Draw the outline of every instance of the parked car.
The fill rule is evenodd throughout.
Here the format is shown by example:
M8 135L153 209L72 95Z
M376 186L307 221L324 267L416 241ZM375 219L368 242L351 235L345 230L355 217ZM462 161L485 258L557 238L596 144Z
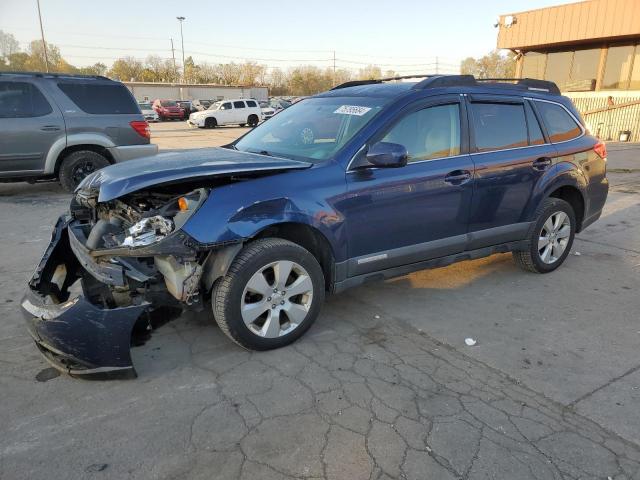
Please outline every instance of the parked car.
M186 120L188 119L190 114L193 112L197 111L193 106L191 101L185 100L180 100L176 101L177 105L183 109L184 113L183 119Z
M73 191L76 185L87 175L110 164L157 153L157 146L150 143L150 136L148 126L133 96L123 84L103 77L62 74L0 72L0 181L33 181L45 179L58 179L66 190Z
M271 98L269 102L269 105L277 111L279 111L287 108L291 106L292 102L279 98Z
M214 100L206 99L196 99L192 101L192 103L193 108L197 111L202 111L207 109L215 102Z
M575 236L600 217L608 192L605 145L589 133L573 104L549 81L521 80L516 83L489 83L464 75L428 77L415 83L350 82L294 105L223 148L164 153L155 158L111 166L83 180L67 213L57 221L50 245L36 269L22 304L29 329L42 352L58 367L74 374L109 372L134 375L129 350L132 329L144 329L154 311L167 306L194 309L210 308L223 333L247 349L266 350L288 345L306 332L318 316L325 295L369 282L510 251L518 265L529 272L550 273L560 266L568 256ZM85 292L76 297L68 289L79 280ZM321 125L331 125L331 131L304 133Z
M155 122L159 121L159 117L157 113L153 108L151 104L147 102L139 102L138 105L143 115L145 120L149 122Z
M262 112L256 100L250 99L234 99L216 102L210 106L210 108L204 111L193 113L189 116L188 123L189 125L201 128L214 128L217 126L236 124L242 126L248 125L252 127L256 126L262 119Z
M155 99L152 105L154 110L158 115L160 120L161 121L178 119L181 120L185 118L185 109L180 106L175 100L160 99Z
M275 108L271 107L269 102L263 101L259 103L262 115L262 118L265 120L272 117L276 112Z

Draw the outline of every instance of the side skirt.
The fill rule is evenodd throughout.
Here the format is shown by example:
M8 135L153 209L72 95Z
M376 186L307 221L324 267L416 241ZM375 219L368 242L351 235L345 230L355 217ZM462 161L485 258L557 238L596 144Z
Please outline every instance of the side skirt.
M512 251L522 250L528 248L528 243L524 240L519 241L509 242L477 249L424 261L409 264L350 277L334 283L333 293L338 293L350 288L372 281L379 281L409 274L416 271L444 267L459 262L469 260L473 260L485 257L498 253L504 253ZM336 267L336 272L343 270L339 263Z

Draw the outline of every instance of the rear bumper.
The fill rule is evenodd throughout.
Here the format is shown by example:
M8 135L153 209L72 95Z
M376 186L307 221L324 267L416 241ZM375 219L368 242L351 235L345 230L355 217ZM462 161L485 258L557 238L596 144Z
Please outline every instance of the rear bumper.
M135 145L119 146L108 148L109 151L117 163L143 157L155 155L158 151L158 146L154 144L145 144L143 145Z
M68 232L69 218L63 216L58 221L52 234L52 239L33 275L21 304L23 316L30 334L44 357L56 368L67 373L80 376L131 378L137 376L130 355L131 335L136 322L151 309L151 304L145 301L125 307L107 308L92 303L82 295L72 296L67 293L69 285L76 281L81 267L70 245ZM51 300L57 297L58 302Z

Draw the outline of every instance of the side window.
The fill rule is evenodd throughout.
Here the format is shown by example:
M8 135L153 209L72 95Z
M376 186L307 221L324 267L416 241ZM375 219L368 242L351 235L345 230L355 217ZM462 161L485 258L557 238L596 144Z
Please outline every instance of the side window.
M51 106L36 86L27 82L0 82L0 118L14 118L37 117L46 115L52 112Z
M235 101L234 103L233 101L234 108L240 109L241 108L245 108L245 103L242 101Z
M460 154L460 114L458 104L449 104L430 107L408 114L397 123L385 136L381 141L395 143L405 146L409 154L408 162L434 159L456 155Z
M553 143L569 140L578 137L582 132L580 127L564 108L556 104L545 102L536 102L536 106L548 131L550 141Z
M545 143L544 137L541 130L539 123L530 105L526 102L525 107L527 120L527 124L529 129L529 145L541 145Z
M226 102L221 106L221 110L228 110L232 109L232 105L231 102Z
M134 114L139 113L139 108L128 89L123 84L113 83L106 84L95 82L59 82L58 87L83 111L90 114Z
M255 101L249 100L251 101L247 101L246 103L248 107L257 107L257 105Z
M478 152L524 147L528 145L528 135L523 104L479 103L473 102L471 106L476 147Z

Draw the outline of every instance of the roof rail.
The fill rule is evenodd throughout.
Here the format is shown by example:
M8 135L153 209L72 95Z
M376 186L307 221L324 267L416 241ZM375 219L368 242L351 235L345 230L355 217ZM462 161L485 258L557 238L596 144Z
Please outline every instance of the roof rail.
M84 78L91 79L112 80L107 77L99 75L71 74L73 73L52 73L32 71L0 71L0 75L15 75L34 76L43 78L46 77L54 77L59 78L63 77L74 78Z
M478 82L489 82L494 83L515 82L515 85L520 85L525 87L529 90L547 92L559 95L561 94L560 90L554 82L550 81L528 78L481 78L475 80Z
M409 75L405 76L400 76L390 77L379 79L360 80L350 81L340 84L332 88L331 90L336 90L349 87L365 85L374 84L379 84L384 82L418 78L432 77L434 75Z
M415 84L412 88L416 90L420 90L428 88L463 86L476 86L480 83L488 83L500 85L511 85L529 90L545 92L560 95L560 90L554 82L528 78L476 78L472 75L411 75L407 76L402 76L368 80L359 80L346 82L331 89L336 90L349 87L373 84L379 84L384 82L416 78L422 78L423 80Z

